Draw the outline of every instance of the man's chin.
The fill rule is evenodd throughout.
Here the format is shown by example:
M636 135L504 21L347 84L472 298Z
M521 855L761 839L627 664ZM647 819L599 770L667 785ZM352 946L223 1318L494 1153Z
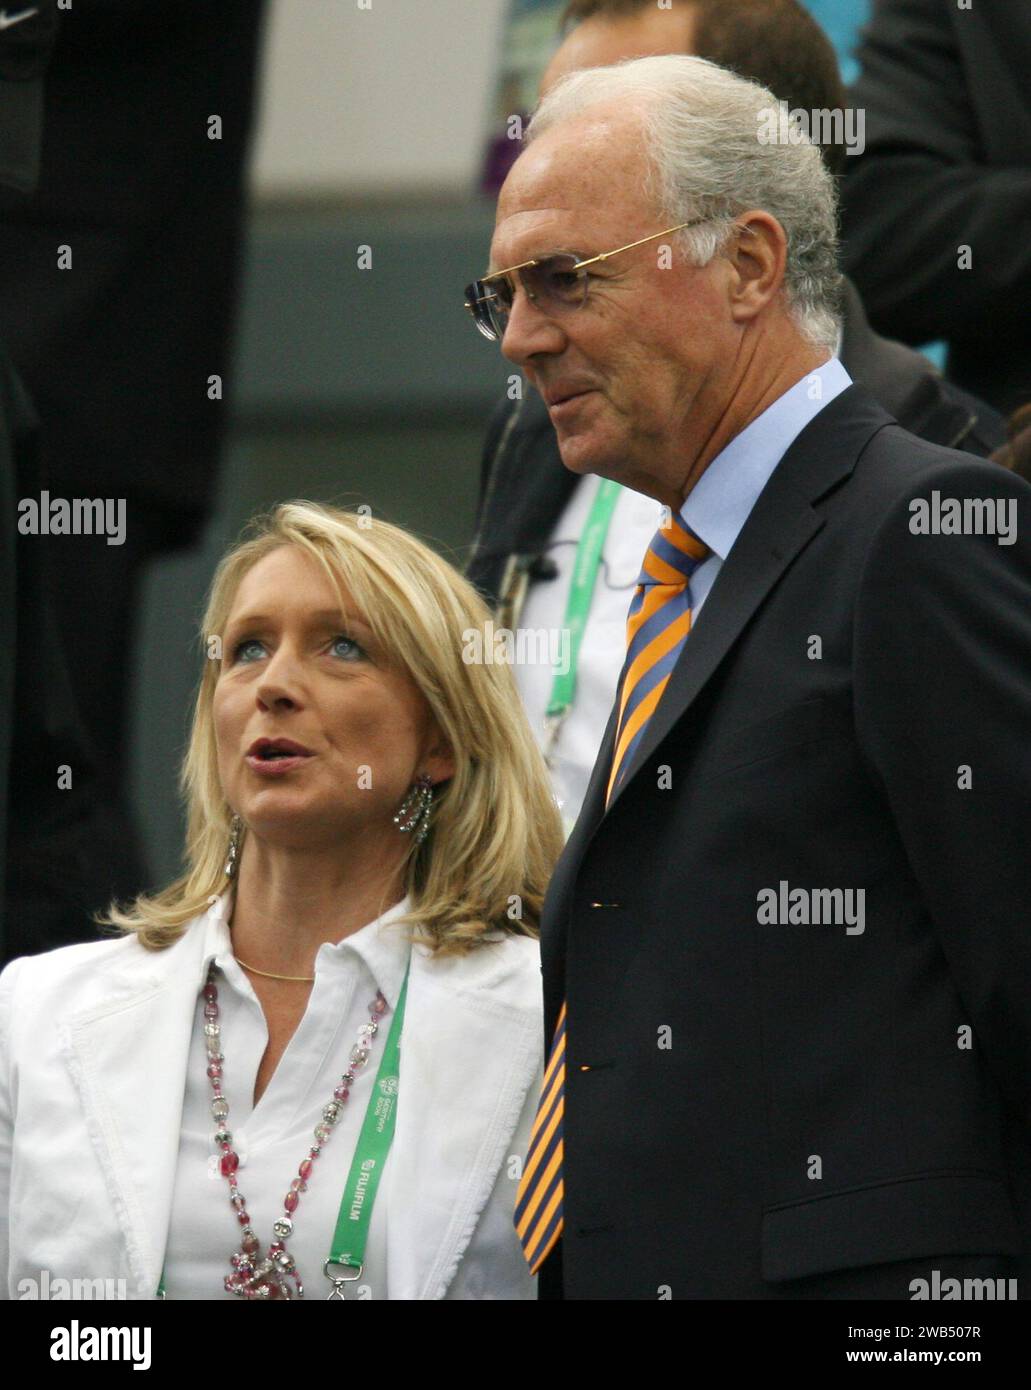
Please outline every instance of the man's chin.
M596 474L609 477L614 476L613 469L618 473L618 465L613 457L611 449L606 448L590 437L589 433L571 433L564 435L562 431L557 431L559 452L564 467L570 471L579 475Z

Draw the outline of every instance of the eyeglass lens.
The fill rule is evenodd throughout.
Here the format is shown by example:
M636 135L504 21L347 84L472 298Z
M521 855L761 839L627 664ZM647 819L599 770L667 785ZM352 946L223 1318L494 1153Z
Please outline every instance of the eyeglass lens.
M545 314L554 314L580 307L586 302L588 282L587 272L574 270L578 258L571 254L560 254L542 259L537 264L524 267L512 274L518 275L527 297ZM471 303L477 327L489 338L502 338L506 328L513 298L511 276L485 281L477 281L467 290L467 300Z

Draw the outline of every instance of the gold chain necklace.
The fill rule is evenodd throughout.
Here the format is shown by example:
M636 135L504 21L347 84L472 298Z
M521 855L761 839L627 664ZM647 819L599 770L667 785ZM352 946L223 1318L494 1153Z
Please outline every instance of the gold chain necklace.
M284 981L313 983L316 977L296 977L277 974L260 970L242 961L242 959L236 956L237 963L250 972L266 978Z

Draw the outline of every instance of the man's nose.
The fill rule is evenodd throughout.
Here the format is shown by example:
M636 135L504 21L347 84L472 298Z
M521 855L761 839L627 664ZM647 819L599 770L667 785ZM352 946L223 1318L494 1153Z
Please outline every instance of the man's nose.
M530 299L521 284L515 294L501 342L501 351L507 359L520 366L525 366L539 355L555 355L562 352L567 344L565 331L558 322L543 311L536 302Z

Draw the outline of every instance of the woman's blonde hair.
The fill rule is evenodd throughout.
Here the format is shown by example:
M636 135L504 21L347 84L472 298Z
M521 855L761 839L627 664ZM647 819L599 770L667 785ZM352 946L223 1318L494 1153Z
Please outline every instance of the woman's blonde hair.
M472 586L448 562L403 529L370 516L306 502L290 502L251 522L243 540L226 553L214 576L201 633L206 658L181 777L187 808L186 871L162 892L140 896L127 910L113 906L103 921L137 936L147 949L165 949L181 936L184 924L207 909L213 897L226 889L225 867L232 814L220 781L211 704L220 669L221 641L241 580L258 561L282 546L295 546L310 555L360 610L389 659L405 670L423 695L454 756L454 775L436 787L428 834L421 845L410 843L403 869L412 911L399 920L418 930L417 938L441 953L461 953L478 944L486 931L498 927L530 936L537 930L546 885L562 848L561 822L543 761L521 707L512 672L504 662L463 659L468 652L483 651L490 611Z

